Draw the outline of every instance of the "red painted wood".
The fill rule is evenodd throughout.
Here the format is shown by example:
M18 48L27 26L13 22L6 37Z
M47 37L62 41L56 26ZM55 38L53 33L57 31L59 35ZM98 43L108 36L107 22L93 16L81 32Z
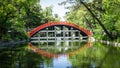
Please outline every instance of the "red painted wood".
M30 34L30 37L34 35L35 33L44 28L45 28L56 25L61 25L70 26L78 29L82 31L90 37L91 35L92 37L92 33L86 29L79 26L75 24L68 22L49 22L47 23L46 23L35 28L31 31L30 30L29 36Z

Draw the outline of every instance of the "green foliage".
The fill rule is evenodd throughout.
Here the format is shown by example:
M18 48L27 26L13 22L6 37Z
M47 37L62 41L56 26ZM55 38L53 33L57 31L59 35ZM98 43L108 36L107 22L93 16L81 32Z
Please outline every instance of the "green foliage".
M12 37L17 37L18 39L22 39L20 38L24 39L24 38L27 34L26 30L28 29L26 28L33 28L37 26L47 22L50 21L55 21L55 20L59 21L59 17L57 17L55 18L52 13L52 7L47 7L47 8L43 10L40 5L39 2L40 4L40 0L0 0L0 40L6 40L6 37L9 41L11 37L13 40L14 38ZM16 33L18 34L15 34Z
M119 37L120 33L119 35L120 29L119 25L120 23L120 19L119 14L120 16L120 10L119 5L120 7L120 1L118 0L113 0L115 1L111 0L103 0L103 8L105 9L105 13L103 13L102 18L102 20L105 24L107 29L111 32L112 32L113 36L115 36ZM108 28L108 26L109 26L109 27Z
M119 24L120 26L120 19L119 21L120 17L119 18L120 14L120 7L119 9L120 4L120 0L94 0L94 1L92 0L90 1L82 1L88 6L86 7L90 8L95 15L102 23L110 34L113 34L111 35L115 38L113 39L119 39L120 33L120 29ZM87 9L86 11L85 5L84 7L81 3L81 0L65 0L67 1L62 3L64 4L69 3L72 5L70 9L69 7L70 11L68 14L67 12L66 19L67 20L77 24L81 26L85 26L83 27L88 28L95 33L94 34L94 35L96 38L103 39L107 38L108 40L107 36L104 31L95 19L95 17L91 15L89 11Z

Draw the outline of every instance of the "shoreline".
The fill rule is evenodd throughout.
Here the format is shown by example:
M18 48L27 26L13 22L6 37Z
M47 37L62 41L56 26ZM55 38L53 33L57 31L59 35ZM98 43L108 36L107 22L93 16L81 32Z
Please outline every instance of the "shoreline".
M9 45L13 45L12 46L17 44L21 44L27 42L29 40L22 40L20 41L14 41L2 42L0 40L0 47L5 47Z

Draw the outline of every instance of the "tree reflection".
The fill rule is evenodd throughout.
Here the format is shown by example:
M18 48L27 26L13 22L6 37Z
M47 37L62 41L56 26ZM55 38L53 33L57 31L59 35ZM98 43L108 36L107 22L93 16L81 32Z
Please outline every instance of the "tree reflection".
M58 51L61 53L55 52L54 52L54 49L49 49L45 52L41 54L37 52L40 52L38 51L33 51L33 50L28 48L27 44L23 45L17 45L13 47L10 47L0 48L0 68L47 68L49 67L54 68L58 67L55 65L58 65L64 68L65 66L69 68L69 67L76 68L98 68L96 67L101 68L118 68L120 67L119 63L120 65L120 48L118 47L113 47L109 45L104 45L100 43L96 42L95 42L90 46L85 45L79 48L74 50L73 48L73 50L67 49L69 50L65 52L61 51L62 52ZM47 57L46 52L49 55L57 55L57 57ZM43 49L42 52L46 50L44 49ZM51 51L49 50L53 50L53 51ZM59 57L63 56L62 57L62 58ZM35 53L36 52L38 53Z

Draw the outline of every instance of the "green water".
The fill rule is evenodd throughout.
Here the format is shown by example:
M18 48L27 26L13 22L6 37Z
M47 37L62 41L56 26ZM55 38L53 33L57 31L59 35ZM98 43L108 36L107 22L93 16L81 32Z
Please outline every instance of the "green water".
M14 47L10 47L12 45L9 45L9 47L4 47L0 47L0 68L120 68L120 48L118 47L113 47L113 45L107 45L97 42L87 43L83 42L77 43L79 42L70 42L68 43L59 43L55 45L56 44L50 43L49 44L49 45L44 44L44 43L39 45L37 44L31 45L33 46L40 50L31 49L29 45L28 47L28 44L22 44L12 46Z

